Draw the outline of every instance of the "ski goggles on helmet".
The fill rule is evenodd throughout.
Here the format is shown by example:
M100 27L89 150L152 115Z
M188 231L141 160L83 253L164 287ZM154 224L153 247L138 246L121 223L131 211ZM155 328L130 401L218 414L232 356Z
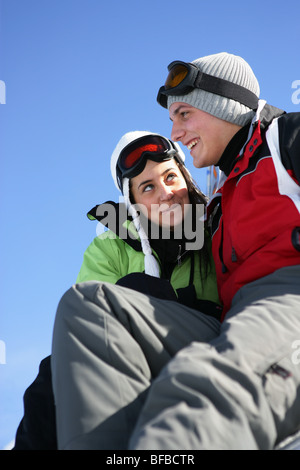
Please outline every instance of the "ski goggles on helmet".
M196 88L222 96L239 102L252 109L257 109L258 103L258 97L251 91L241 86L224 79L219 78L202 72L193 64L180 61L173 61L168 67L169 72L164 86L160 87L157 97L157 100L160 105L167 108L167 100L169 95L178 96L188 94Z
M122 188L122 181L124 177L131 178L136 176L142 172L148 159L158 162L169 160L175 156L178 161L182 161L177 152L176 148L172 142L168 139L158 135L146 135L134 141L126 146L121 152L118 159L116 170L119 187Z

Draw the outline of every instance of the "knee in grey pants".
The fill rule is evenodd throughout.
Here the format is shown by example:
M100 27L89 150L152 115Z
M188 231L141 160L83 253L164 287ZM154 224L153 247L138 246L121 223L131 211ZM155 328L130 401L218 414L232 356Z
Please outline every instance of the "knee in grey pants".
M57 431L59 448L68 449L127 449L127 441L143 404L144 398L153 379L179 350L196 340L209 341L219 334L219 321L174 302L155 299L125 288L105 283L88 282L73 286L63 297L58 307L53 335L52 365L53 385L56 404Z
M232 307L222 326L218 337L211 340L209 345L194 343L181 351L169 362L152 385L130 442L130 449L270 449L287 436L300 428L300 365L296 358L294 345L300 345L300 266L280 269L271 275L243 287L234 298Z

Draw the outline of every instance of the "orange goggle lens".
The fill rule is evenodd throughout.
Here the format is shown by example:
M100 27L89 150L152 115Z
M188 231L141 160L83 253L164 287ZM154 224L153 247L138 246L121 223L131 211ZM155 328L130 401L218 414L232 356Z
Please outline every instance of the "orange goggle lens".
M181 64L180 64L173 66L169 73L166 80L165 85L164 85L166 90L171 89L179 85L184 80L188 73L188 69L185 65Z

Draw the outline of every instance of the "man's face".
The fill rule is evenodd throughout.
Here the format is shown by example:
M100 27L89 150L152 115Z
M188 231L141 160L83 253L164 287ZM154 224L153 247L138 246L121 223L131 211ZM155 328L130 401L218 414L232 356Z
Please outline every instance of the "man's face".
M183 102L174 102L170 107L169 112L170 118L173 124L172 127L171 137L173 141L179 141L190 150L190 154L193 159L193 163L195 167L200 168L217 164L227 145L233 136L241 127L220 119Z

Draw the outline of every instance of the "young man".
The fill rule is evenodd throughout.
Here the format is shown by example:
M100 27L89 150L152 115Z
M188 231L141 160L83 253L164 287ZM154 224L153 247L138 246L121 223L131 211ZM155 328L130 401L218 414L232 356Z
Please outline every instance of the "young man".
M224 53L200 58L191 64L175 63L171 64L167 85L161 88L158 98L161 104L168 106L170 118L173 123L172 139L183 143L190 151L194 165L199 168L216 164L223 173L221 178L220 187L212 202L209 210L213 232L215 260L218 270L219 287L225 307L224 312L230 307L233 296L241 286L269 274L282 267L300 265L300 200L300 113L287 114L259 99L259 85L249 65L242 58ZM182 82L173 89L170 84L185 67L187 74ZM190 91L195 80L200 87ZM207 91L211 88L220 94ZM188 90L186 95L180 90ZM204 81L205 91L201 87ZM243 100L248 106L238 101ZM227 93L234 98L229 99Z
M208 208L208 218L212 233L213 252L217 273L219 292L224 308L220 335L208 344L194 343L184 349L169 363L151 389L131 442L132 447L139 449L169 448L194 449L271 449L281 440L300 428L300 214L300 113L287 114L259 99L259 85L251 67L241 58L225 52L200 58L190 63L177 61L170 64L168 78L158 94L158 102L169 110L169 115L173 124L171 136L189 149L196 168L217 164L221 171L219 187Z

